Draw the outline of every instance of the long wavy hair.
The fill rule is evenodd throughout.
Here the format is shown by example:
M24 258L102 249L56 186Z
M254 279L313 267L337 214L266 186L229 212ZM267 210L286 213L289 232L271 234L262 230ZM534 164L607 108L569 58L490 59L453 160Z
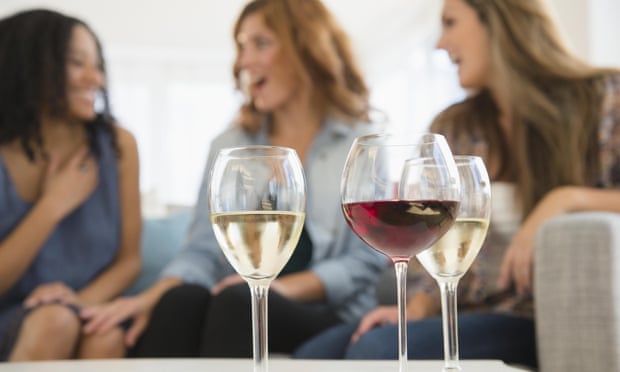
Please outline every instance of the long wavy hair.
M353 123L368 119L369 106L367 86L355 60L348 36L341 28L325 6L318 0L254 0L247 4L241 13L235 25L233 35L236 41L242 22L250 15L261 14L266 26L275 33L279 40L284 58L288 61L298 80L308 86L312 86L314 102L318 105L317 109L324 113L333 115L348 123ZM244 104L240 110L239 125L251 132L257 131L266 121L267 113L260 113L251 102ZM241 53L237 42L237 58L233 70L237 88L240 87L239 77L240 71L238 58Z
M464 101L449 108L436 118L434 127L449 126L455 138L468 137L467 133L478 132L489 145L488 155L499 160L500 172L495 178L506 177L516 181L525 217L548 191L562 185L594 185L600 174L598 132L605 87L608 77L619 72L613 69L595 68L575 57L567 48L561 38L555 23L542 0L463 0L475 10L489 37L494 86L511 102L512 128L510 146L499 124L499 110L490 92L484 88Z
M85 27L95 38L101 62L101 69L105 77L105 66L101 45L94 33L83 21L54 11L43 9L34 9L17 13L0 20L0 145L20 141L25 154L33 162L37 156L46 156L41 129L42 118L68 120L69 110L67 99L67 57L69 44L73 29L78 25ZM103 107L99 114L90 123L85 123L88 143L95 153L99 153L94 132L101 128L111 133L114 148L118 151L115 134L112 126L114 121L110 113L107 91L104 87L101 92Z

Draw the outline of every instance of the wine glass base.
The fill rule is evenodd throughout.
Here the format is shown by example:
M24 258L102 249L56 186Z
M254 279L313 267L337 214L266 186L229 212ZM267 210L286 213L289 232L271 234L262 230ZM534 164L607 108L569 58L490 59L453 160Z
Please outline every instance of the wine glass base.
M461 371L461 367L459 366L454 366L450 367L444 367L442 368L442 372L457 372Z

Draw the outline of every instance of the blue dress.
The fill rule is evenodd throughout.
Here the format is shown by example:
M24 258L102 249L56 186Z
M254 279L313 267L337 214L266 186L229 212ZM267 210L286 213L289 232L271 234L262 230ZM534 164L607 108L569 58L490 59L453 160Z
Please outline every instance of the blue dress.
M87 285L113 262L120 244L121 220L118 184L117 157L108 132L100 130L95 133L99 151L97 157L99 176L99 183L87 200L59 223L24 274L8 291L0 295L0 360L6 359L12 347L23 316L22 302L37 286L46 283L59 281L77 291ZM0 240L4 240L33 207L32 203L24 201L18 194L7 171L3 160L0 155Z

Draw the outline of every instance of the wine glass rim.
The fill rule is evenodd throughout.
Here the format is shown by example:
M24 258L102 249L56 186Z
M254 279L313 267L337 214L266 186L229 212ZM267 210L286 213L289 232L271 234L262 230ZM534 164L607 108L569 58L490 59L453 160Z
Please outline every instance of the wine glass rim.
M289 147L282 146L262 145L249 145L247 146L241 146L224 148L220 149L219 153L231 157L245 158L248 157L285 157L291 154L296 154L295 150ZM234 154L241 151L247 151L252 152L251 156L247 154L242 156L240 155L236 155Z
M471 155L453 155L454 162L457 167L462 166L467 166L470 164L480 163L484 164L482 157ZM448 166L445 164L435 164L432 157L417 157L415 158L407 159L404 164L422 163L428 160L432 161L427 164L428 166L443 167Z
M356 138L355 143L362 146L375 146L377 145L376 141L382 139L388 139L390 142L381 144L383 146L391 146L396 147L403 146L419 146L436 143L439 141L445 141L445 137L441 134L429 132L415 132L411 135L405 136L394 133L379 133L364 135ZM411 137L419 139L417 142L411 141Z
M483 162L482 158L480 156L470 155L453 155L453 157L454 161L457 166L461 164L467 164L479 162Z

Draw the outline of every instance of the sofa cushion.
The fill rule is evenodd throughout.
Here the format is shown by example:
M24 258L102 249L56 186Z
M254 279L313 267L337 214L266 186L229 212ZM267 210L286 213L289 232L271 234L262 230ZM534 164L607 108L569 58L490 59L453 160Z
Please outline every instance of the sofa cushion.
M192 215L191 210L184 210L164 217L148 218L143 219L141 248L142 264L142 269L139 276L127 292L127 294L135 294L147 288L157 280L160 272L163 268L174 256L183 244L187 230L191 221Z

